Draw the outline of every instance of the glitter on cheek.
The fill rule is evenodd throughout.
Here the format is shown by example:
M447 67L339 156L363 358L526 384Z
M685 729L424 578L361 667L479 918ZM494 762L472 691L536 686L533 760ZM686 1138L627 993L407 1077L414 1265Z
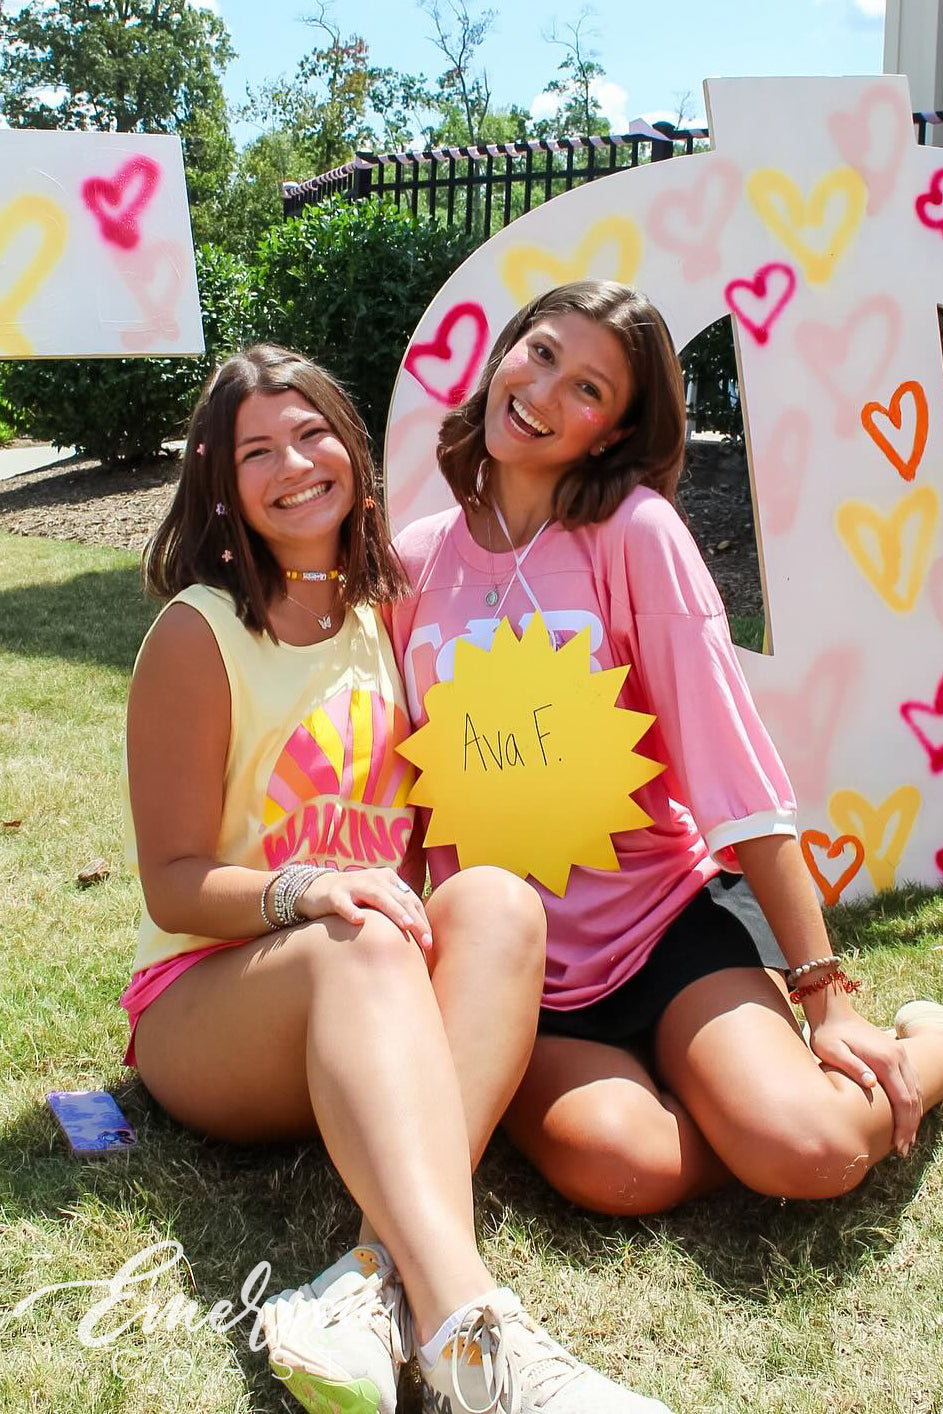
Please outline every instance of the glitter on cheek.
M595 429L603 426L610 420L604 408L583 404L578 407L579 415L584 425Z
M526 345L521 343L513 347L505 356L500 366L501 374L514 373L527 364L529 355Z

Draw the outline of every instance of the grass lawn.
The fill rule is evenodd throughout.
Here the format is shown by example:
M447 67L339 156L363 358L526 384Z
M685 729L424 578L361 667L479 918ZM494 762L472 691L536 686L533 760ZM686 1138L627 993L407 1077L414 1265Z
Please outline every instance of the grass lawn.
M94 547L0 535L0 821L0 860L0 1411L60 1414L268 1414L298 1408L248 1346L248 1321L228 1333L131 1327L112 1347L86 1348L77 1339L78 1321L105 1289L60 1291L13 1321L12 1305L43 1285L110 1277L122 1263L159 1239L178 1238L188 1259L107 1319L111 1329L145 1304L182 1292L206 1310L218 1299L236 1303L247 1273L263 1258L272 1264L272 1291L306 1280L355 1240L357 1215L318 1145L241 1150L193 1138L163 1116L121 1061L126 1023L117 1003L132 955L139 888L123 870L117 781L129 669L148 618L132 557ZM555 1196L500 1138L492 1145L476 1182L485 1259L559 1337L606 1372L688 1414L762 1411L766 1414L927 1414L943 1410L943 1163L940 1119L926 1120L913 1157L886 1161L852 1196L825 1205L783 1204L736 1189L663 1218L624 1222L581 1215ZM943 895L904 888L868 906L833 911L835 946L864 980L863 1010L883 1022L911 995L943 997ZM70 1158L43 1101L50 1089L112 1089L139 1134L138 1148L105 1161ZM74 883L78 869L99 854L112 865L108 882L83 891Z

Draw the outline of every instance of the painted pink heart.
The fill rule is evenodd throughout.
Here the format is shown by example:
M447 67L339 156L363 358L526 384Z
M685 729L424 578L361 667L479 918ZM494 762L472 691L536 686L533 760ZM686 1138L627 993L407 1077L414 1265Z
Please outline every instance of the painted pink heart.
M159 338L173 344L180 336L180 327L174 313L184 283L184 252L179 243L165 240L137 249L132 255L123 257L120 263L120 272L144 316L143 320L122 331L121 337L124 347L130 351L148 351Z
M938 774L943 770L943 677L937 685L934 703L930 704L916 701L909 701L902 704L899 713L928 755L931 773Z
M451 407L462 403L478 372L488 341L488 322L483 308L475 302L463 302L453 307L442 319L431 341L414 344L406 354L404 366L432 398ZM462 354L453 347L452 336L462 324L465 344L471 344L461 363Z
M868 213L877 214L894 190L902 163L905 146L912 141L912 120L896 89L881 82L866 90L853 110L834 112L828 119L829 131L843 159L865 179L869 192Z
M393 423L387 433L384 463L384 481L388 519L394 535L416 520L444 509L455 503L448 486L437 469L436 446L444 409L426 401Z
M156 162L144 156L138 156L127 161L110 180L96 177L87 179L82 186L82 196L87 207L98 220L103 238L110 243L126 250L134 249L139 243L138 217L150 201L160 180L161 170Z
M862 674L862 658L858 648L847 646L826 650L813 663L795 692L779 690L756 690L754 696L757 708L781 755L796 793L804 808L815 806L824 799L833 745L847 708L852 702Z
M940 625L943 626L943 557L934 563L929 572L927 578L928 589L933 608Z
M650 235L660 247L682 256L681 268L685 279L692 282L716 272L722 261L718 240L738 201L742 185L742 174L736 166L711 154L699 178L689 189L666 192L654 200L649 212L648 223Z
M812 436L812 421L808 414L799 408L785 409L778 419L768 444L756 461L755 468L759 502L765 530L772 535L782 535L792 528L806 471Z
M840 328L815 321L804 321L796 330L795 339L799 354L814 376L817 387L825 389L835 404L835 430L838 436L853 437L860 427L860 409L873 387L882 385L889 364L899 344L903 322L900 304L889 295L877 295L866 300L851 313Z
M943 234L943 168L939 168L932 176L929 189L917 197L915 205L916 213L921 222L927 227L939 231Z
M761 267L751 280L737 279L730 281L725 288L725 298L728 306L758 344L763 345L768 341L771 327L795 293L796 277L792 267L778 262L771 262Z

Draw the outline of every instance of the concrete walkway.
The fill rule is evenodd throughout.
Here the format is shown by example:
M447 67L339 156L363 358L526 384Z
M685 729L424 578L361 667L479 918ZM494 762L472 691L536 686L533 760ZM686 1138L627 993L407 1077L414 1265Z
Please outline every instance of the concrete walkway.
M75 448L57 449L49 445L38 445L29 447L11 448L0 448L0 481L57 464L68 460L76 455Z

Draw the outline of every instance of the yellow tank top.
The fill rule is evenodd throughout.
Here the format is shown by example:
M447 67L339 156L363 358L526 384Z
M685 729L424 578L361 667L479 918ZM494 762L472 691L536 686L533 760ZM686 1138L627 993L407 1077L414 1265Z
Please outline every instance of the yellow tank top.
M295 859L335 868L400 867L413 827L413 811L405 802L416 773L394 748L410 734L405 697L387 633L374 608L350 608L338 633L325 642L305 647L273 643L267 635L250 632L239 620L228 593L194 584L171 600L196 608L213 631L230 685L232 726L225 768L222 822L215 856L220 862L268 871ZM220 940L192 935L166 933L155 925L145 907L139 930L133 972ZM137 852L129 801L126 751L123 784L126 858L137 873Z

